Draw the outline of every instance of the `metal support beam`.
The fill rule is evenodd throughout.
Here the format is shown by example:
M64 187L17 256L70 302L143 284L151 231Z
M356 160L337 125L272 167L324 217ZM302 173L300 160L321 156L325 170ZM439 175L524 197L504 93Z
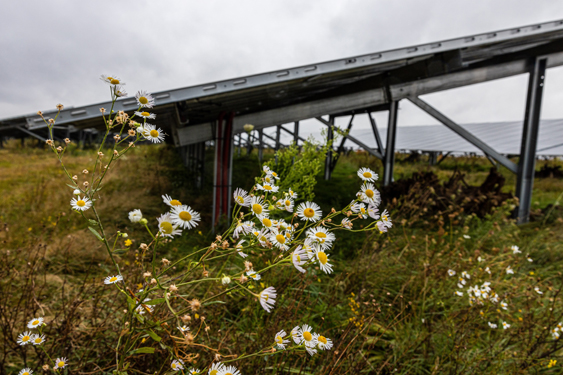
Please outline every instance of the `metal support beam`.
M371 112L367 112L374 135L378 149L381 154L384 154L383 144L382 143L379 132L378 131L375 120L372 116Z
M388 186L393 180L393 173L395 157L395 151L396 133L397 123L398 107L399 101L392 101L390 106L388 120L387 136L386 143L384 163L384 167L383 186Z
M332 163L331 164L331 172L335 170L334 169L340 156L344 151L344 145L346 141L347 137L347 135L342 135L342 139L340 144L337 150L337 153ZM353 125L353 121L355 116L353 113L350 119L346 130L346 134L350 134L349 133Z
M329 146L328 150L326 154L325 165L324 179L326 180L330 180L331 175L332 153L332 142L334 138L333 130L334 122L334 118L333 116L329 116L329 120L330 126L328 126L327 135L327 144L329 144Z
M515 212L515 215L518 223L525 223L529 221L529 216L531 205L531 200L535 168L535 162L540 120L541 106L547 63L547 58L543 57L534 59L531 65L531 69L529 78L527 98L523 131L517 178L516 195L519 199L519 205Z
M299 121L295 121L297 122L294 122L294 142L297 147L298 145L298 143L299 139L303 139L299 137Z
M23 127L19 126L16 127L16 128L21 131L27 134L44 142L46 141L46 139L28 130ZM22 141L23 143L23 139L22 137Z
M282 126L280 126L281 130L283 130L294 137L294 141L297 145L297 141L300 140L303 142L307 142L306 141L304 138L300 137L294 133Z
M263 129L258 129L258 134L259 134L258 138L259 142L258 154L258 158L261 164L263 160Z
M417 97L409 97L408 100L436 119L476 147L514 173L518 173L518 166L506 157L496 151L491 147L444 115L424 101Z
M280 138L281 128L281 124L276 126L276 130L275 145L276 151L279 150L280 146Z
M347 139L353 142L362 148L367 152L372 155L380 159L383 159L383 155L369 147L369 146L350 135L349 136L348 134ZM331 126L329 122L325 120L321 117L316 117L317 120L324 124L328 126Z

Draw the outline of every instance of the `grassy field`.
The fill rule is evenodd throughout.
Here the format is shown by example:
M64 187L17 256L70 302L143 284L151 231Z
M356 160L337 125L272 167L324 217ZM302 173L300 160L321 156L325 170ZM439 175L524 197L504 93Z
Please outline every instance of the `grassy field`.
M331 256L336 270L329 276L313 268L304 276L289 268L269 277L282 296L272 315L238 295L230 295L228 304L213 304L204 311L211 328L204 338L206 344L232 355L252 352L268 344L281 325L287 331L304 321L323 331L336 343L332 351L310 358L305 354L286 354L250 358L237 364L244 374L278 373L333 374L381 373L386 374L416 374L449 373L472 374L561 373L563 342L554 339L551 331L563 318L560 292L563 285L563 213L555 203L563 191L562 179L547 178L534 181L533 222L517 227L509 216L515 202L508 200L484 218L468 214L453 206L446 211L417 215L401 209L401 199L393 205L394 227L389 233L377 236L340 231ZM0 340L4 343L0 357L0 373L16 373L26 365L41 374L46 355L35 347L20 347L15 340L31 316L46 316L47 349L69 358L72 365L69 373L111 373L115 359L115 346L125 303L116 292L103 287L102 279L113 272L105 250L95 241L81 217L70 209L71 189L64 184L59 164L46 149L22 147L15 142L0 150L0 258ZM110 172L98 206L108 231L126 231L134 244L118 259L127 280L139 279L138 247L148 239L145 231L127 220L127 212L140 207L148 220L153 220L165 210L160 195L169 193L202 214L202 225L164 246L159 256L173 260L212 243L209 177L202 192L195 189L176 152L166 145L133 148ZM361 153L341 157L329 182L318 176L313 198L325 211L348 204L360 185L356 176L357 167L369 167L381 173L380 161ZM411 164L403 161L408 155L397 155L395 179L407 178L418 172L432 172L445 182L457 171L465 173L465 181L473 186L483 183L489 173L490 163L480 158L448 158L438 166L429 166L425 159ZM234 161L233 185L249 189L262 168L255 156L243 154ZM137 365L131 373L151 374L165 369L165 356L139 355L130 360ZM500 301L469 304L466 287L490 282ZM78 174L95 156L95 151L71 148L66 167ZM213 358L194 348L194 367L204 368ZM498 171L507 179L502 192L514 192L514 176L502 168ZM465 288L457 288L463 270L470 275ZM210 286L211 293L221 293L221 285ZM521 254L513 254L512 245L520 246ZM539 161L537 165L560 163L553 161ZM506 311L499 303L503 300L509 305ZM211 274L219 274L222 269L210 269ZM448 270L455 270L456 276L448 276ZM502 322L510 324L510 328L502 329ZM488 323L500 325L492 330ZM384 195L382 208L388 205ZM515 274L505 272L511 266ZM463 298L454 293L463 290Z

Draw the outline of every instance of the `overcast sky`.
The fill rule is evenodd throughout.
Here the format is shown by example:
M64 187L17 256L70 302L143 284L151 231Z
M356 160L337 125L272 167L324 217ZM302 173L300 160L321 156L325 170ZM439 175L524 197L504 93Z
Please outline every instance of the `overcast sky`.
M200 0L149 1L107 0L86 1L14 0L3 2L0 37L0 119L52 108L56 103L77 106L108 100L107 86L98 79L100 74L116 75L127 82L126 91L133 93L140 89L159 91L378 51L559 19L563 19L563 6L559 0L464 0L346 0L240 0L236 1ZM506 79L425 96L428 101L459 123L523 119L527 80L526 75ZM542 114L542 118L563 118L563 68L548 70ZM432 124L437 122L403 100L399 115L399 125ZM376 118L385 127L383 114Z

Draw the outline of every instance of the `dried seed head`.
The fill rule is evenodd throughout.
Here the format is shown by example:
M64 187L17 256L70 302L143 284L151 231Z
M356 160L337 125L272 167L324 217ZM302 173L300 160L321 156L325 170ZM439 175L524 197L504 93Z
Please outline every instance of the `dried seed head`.
M192 343L194 339L193 335L189 332L185 334L184 338L186 343L190 344Z
M140 247L141 250L146 250L148 249L148 245L144 243L141 243L139 247Z
M64 151L63 150L63 149L60 145L58 148L57 146L57 151L60 152Z
M85 169L81 172L84 174L88 174L89 173L87 169Z
M48 120L48 123L52 125L55 124L55 120L51 118Z
M42 117L43 117L43 112L39 110L38 112L37 110L37 114Z
M181 319L184 323L190 322L191 320L191 316L190 316L186 314L187 315L182 316Z
M71 140L69 138L65 138L64 140L66 144L72 143L71 142Z
M157 284L157 280L154 278L152 278L150 283L153 284Z
M105 156L104 155L102 152L98 152L98 156L101 157Z
M201 304L199 300L197 299L192 299L189 303L192 311L197 311L201 306Z
M244 274L242 275L241 275L240 279L240 283L245 283L248 279Z
M114 156L118 156L119 154L120 153L116 150L114 150L113 154L114 152Z
M252 263L248 261L244 261L245 271L248 271L252 269L253 268L253 264Z
M213 250L217 248L217 245L214 243L213 242L210 246L210 250L211 248Z
M86 189L89 185L90 184L86 181L85 182L84 180L83 185Z
M164 258L160 261L162 262L164 266L168 266L170 263L170 261L165 258Z
M218 236L217 234L216 239L219 243L222 239L223 238L219 235Z
M169 290L172 292L176 292L178 291L178 287L174 284L173 284L169 286Z
M128 135L131 136L135 136L136 133L134 129L129 129L128 131Z
M57 110L59 110L59 111L63 110L64 106L63 105L59 103L59 104L56 105Z
M129 142L128 147L135 147L135 146L134 142Z
M150 277L152 276L151 272L145 272L144 274L143 272L143 277L146 278Z
M53 140L49 139L47 139L46 142L46 144L50 145L48 146L53 146L54 144Z
M206 270L204 270L202 274L204 277L208 277L209 276L209 272Z
M76 175L75 175L71 178L75 181L79 180L78 179L78 176Z
M42 368L44 371L48 371L50 367L48 364L46 364L42 366Z
M116 134L114 137L114 139L116 142L120 140L121 139L120 135Z
M222 244L222 248L225 249L229 247L229 245L228 241L224 241Z

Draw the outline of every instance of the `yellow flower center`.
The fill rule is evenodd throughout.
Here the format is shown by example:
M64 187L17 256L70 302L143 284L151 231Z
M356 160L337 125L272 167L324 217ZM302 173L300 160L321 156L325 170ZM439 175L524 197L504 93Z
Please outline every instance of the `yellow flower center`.
M76 203L76 205L80 207L84 207L86 204L87 203L83 200L78 200Z
M233 375L233 374L229 372L229 373L224 374L226 375Z
M117 280L117 277L115 276L111 278L110 279L109 281L113 283L114 282Z
M170 203L169 201L170 205L175 206L180 206L181 204L182 203L178 200L173 199L172 201L171 199Z
M29 372L26 371L21 374L22 375L30 375Z
M307 341L311 341L312 339L312 334L310 332L306 331L304 332L303 333L303 338Z
M270 219L266 218L265 217L262 221L264 226L269 227L273 224L272 223Z
M291 205L291 201L290 200L286 200L285 203L286 206L290 206Z
M171 366L174 370L176 368L176 364L174 363L173 362Z
M382 218L384 221L387 221L388 219L387 215L383 215Z
M144 96L142 96L138 98L139 103L140 103L144 105L148 103L148 99Z
M360 210L362 214L365 214L366 212L365 208L363 207L361 207Z
M269 183L271 182L271 179L269 177L265 177L265 181Z
M327 343L327 339L323 336L319 336L318 339L318 341L326 345Z
M315 235L320 238L325 238L328 236L323 232L317 232Z
M317 254L317 255L320 262L324 265L326 264L328 260L326 254L322 251Z
M311 208L306 208L303 212L304 216L308 218L312 218L315 214L315 211Z
M109 78L111 84L115 85L119 85L120 83L120 81L119 80L114 78L108 77L108 80Z
M237 196L235 200L236 200L237 203L242 205L243 203L244 205L244 198L241 196Z
M295 255L296 258L298 262L301 262L301 258L300 255Z
M34 320L32 323L32 325L38 325L39 323L39 321L38 320Z
M156 130L154 129L150 131L150 136L154 137L158 137L159 136L159 132Z
M277 173L273 172L270 173L275 177L277 177Z
M173 227L171 223L167 222L162 222L160 226L161 229L164 234L171 234L173 231Z
M367 171L363 173L363 176L366 178L371 178L372 176L371 172L367 172Z
M22 338L22 342L26 342L30 340L30 336L26 336L28 335L25 336Z
M215 370L215 369L211 371L209 375L217 375L218 371L219 370Z
M143 112L142 111L141 116L147 117L150 116L150 113L148 112Z
M179 215L180 219L185 220L183 221L188 221L192 220L192 216L189 212L185 211L181 211Z
M291 237L291 233L289 232L288 233L287 231L286 236L288 239Z
M263 209L263 208L260 204L254 203L256 204L253 204L252 208L253 212L255 212L257 214L261 214Z
M36 344L37 343L38 344L42 342L42 338L39 337L34 340Z
M278 344L282 344L283 343L283 339L282 337L278 335L276 338L276 340Z
M365 192L366 196L370 198L372 198L374 195L374 191L370 189L366 189Z
M272 187L269 185L264 185L264 190L268 190L268 191L272 190Z
M276 239L279 243L284 244L286 240L284 236L281 234L277 234L276 237Z
M263 299L266 301L268 301L269 296L266 294L262 294Z
M251 278L256 279L257 278L257 274L254 274L250 275Z
M63 361L59 361L57 364L58 367L63 367L65 366L65 362Z

